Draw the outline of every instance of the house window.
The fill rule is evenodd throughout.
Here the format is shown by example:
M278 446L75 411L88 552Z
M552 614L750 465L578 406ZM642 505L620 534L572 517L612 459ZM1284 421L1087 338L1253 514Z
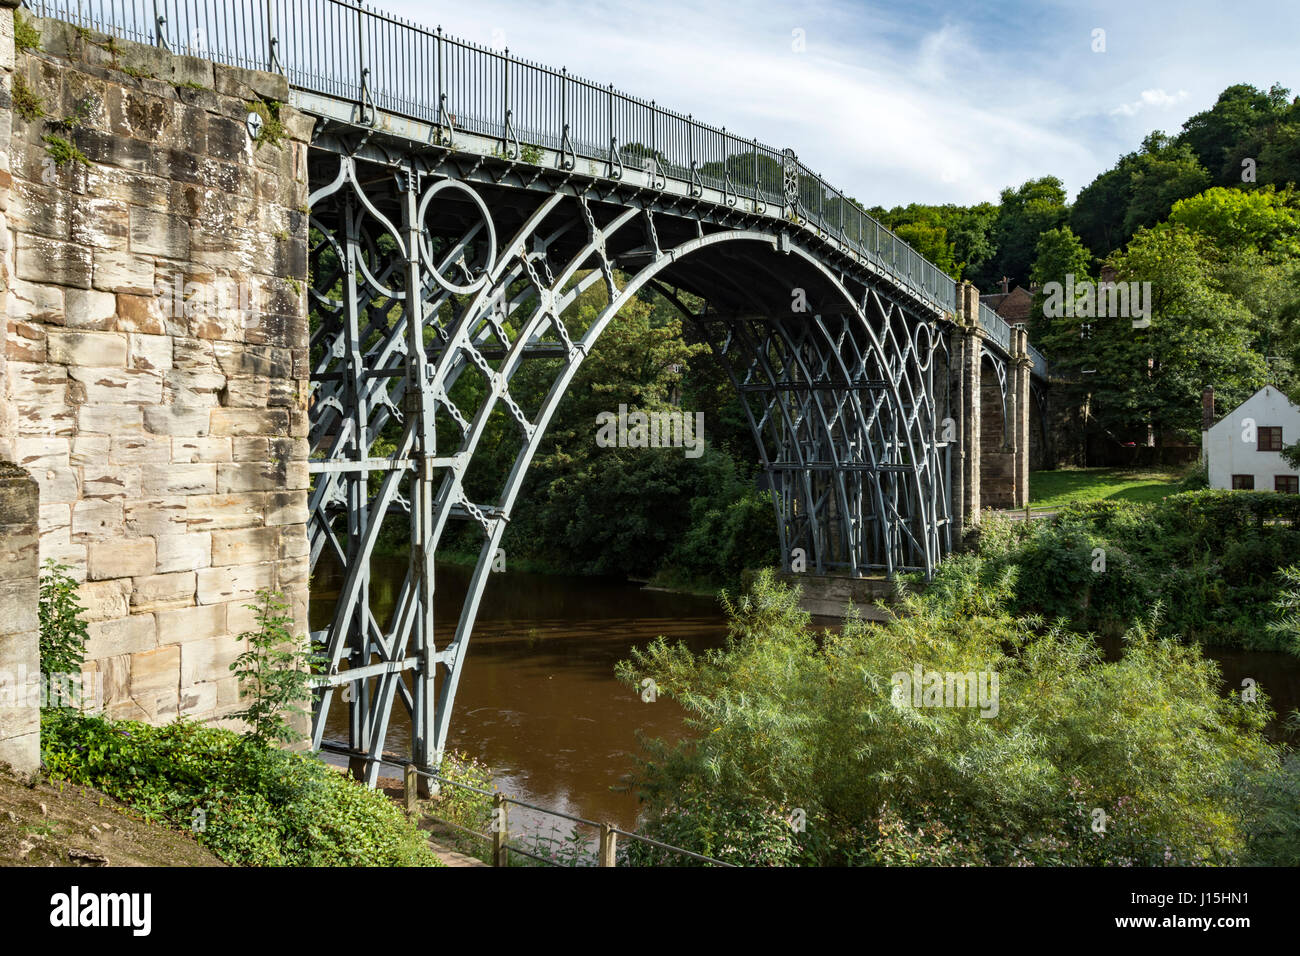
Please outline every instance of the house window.
M1231 486L1233 490L1254 490L1254 478L1253 474L1234 474L1232 477L1232 482Z
M1282 433L1282 427L1276 426L1274 427L1259 427L1258 432L1258 439L1257 450L1262 452L1271 451L1279 451L1283 448Z
M1293 494L1300 493L1300 476L1290 475L1279 475L1275 477L1275 482L1274 491Z

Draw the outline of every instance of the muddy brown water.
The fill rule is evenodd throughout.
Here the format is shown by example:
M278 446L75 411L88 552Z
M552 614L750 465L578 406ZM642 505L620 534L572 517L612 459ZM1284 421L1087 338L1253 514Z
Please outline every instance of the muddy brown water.
M561 812L632 828L639 814L636 795L625 788L625 777L634 770L638 733L671 741L687 735L682 708L662 697L650 704L614 678L615 664L659 636L685 643L697 652L725 644L726 623L716 599L644 589L632 582L510 571L490 578L468 651L453 712L450 748L468 753L494 769L496 784L510 796ZM1248 677L1266 690L1279 714L1300 707L1300 660L1288 654L1205 648L1207 655L1219 661L1227 686L1238 689ZM406 569L406 559L378 557L372 565L372 603L377 619L386 623ZM436 620L455 620L469 580L469 568L439 564ZM312 627L325 626L341 580L338 571L322 562L312 579ZM396 754L409 754L410 725L397 704L385 749ZM328 721L326 737L347 740L346 708L335 706ZM1106 641L1108 657L1118 654L1119 641ZM819 627L836 623L818 618Z

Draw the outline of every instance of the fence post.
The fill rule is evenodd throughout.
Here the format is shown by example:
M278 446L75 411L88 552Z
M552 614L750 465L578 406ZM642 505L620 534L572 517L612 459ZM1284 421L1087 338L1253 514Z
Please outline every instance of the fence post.
M417 792L418 780L416 767L413 763L405 765L404 792L406 809L408 813L415 813L417 809Z
M493 853L492 852L493 866L500 867L508 867L508 806L504 793L498 792L494 795L492 825Z
M617 835L611 825L607 823L602 823L600 834L599 867L616 867L616 851Z

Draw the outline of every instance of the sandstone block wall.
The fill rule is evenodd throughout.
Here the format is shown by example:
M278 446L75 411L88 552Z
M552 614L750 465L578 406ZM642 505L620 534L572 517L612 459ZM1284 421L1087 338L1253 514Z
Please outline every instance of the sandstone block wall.
M1015 506L1015 455L1006 443L1001 390L986 360L983 365L983 379L980 389L981 417L980 453L980 499L982 508L1011 508Z
M39 766L39 709L25 692L25 684L38 669L38 494L36 484L21 469L0 462L0 683L6 685L0 695L0 761L23 773L33 771Z
M288 595L300 633L306 630L307 574L307 144L312 120L291 111L284 77L224 67L109 38L53 21L37 21L41 49L16 53L14 80L23 95L6 99L0 123L12 125L8 206L1 236L8 269L0 446L39 483L39 553L71 566L91 622L87 666L102 678L108 716L164 722L180 715L216 720L239 705L228 665L242 648L235 636L253 625L246 603L264 586ZM279 141L253 142L246 125L251 103L281 117Z

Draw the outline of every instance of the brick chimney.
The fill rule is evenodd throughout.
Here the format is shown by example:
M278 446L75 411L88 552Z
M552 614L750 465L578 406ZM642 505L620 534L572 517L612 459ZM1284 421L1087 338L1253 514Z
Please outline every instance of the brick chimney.
M1202 400L1202 430L1207 432L1214 423L1214 392L1213 388L1208 386L1203 389Z

